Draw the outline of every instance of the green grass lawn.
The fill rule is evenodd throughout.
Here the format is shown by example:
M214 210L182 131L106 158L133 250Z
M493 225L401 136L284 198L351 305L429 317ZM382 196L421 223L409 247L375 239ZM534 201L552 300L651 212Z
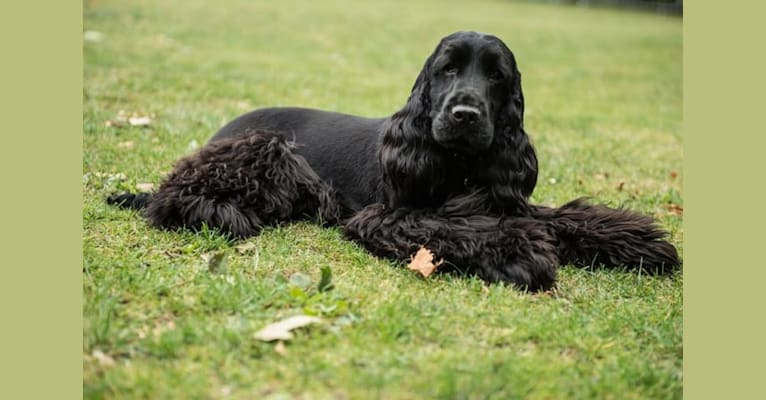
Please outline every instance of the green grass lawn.
M217 233L164 232L149 228L138 214L107 207L103 200L110 193L160 181L174 161L205 141L225 122L246 111L262 106L299 105L368 116L386 116L401 107L421 66L442 36L457 30L477 30L497 34L514 50L521 68L527 109L526 127L537 148L541 173L533 201L556 205L584 195L613 206L626 206L657 217L682 252L682 20L642 13L504 2L432 2L228 1L176 0L150 1L86 0L83 28L103 35L87 34L84 42L83 189L83 386L85 398L497 398L680 398L682 393L682 276L652 277L632 273L562 268L557 292L534 296L469 278L441 275L425 281L403 268L375 258L342 237L341 231L303 223L269 229L247 242L229 242ZM303 312L323 317L326 323L296 331L294 338L283 346L256 340L253 335L267 324ZM121 112L151 116L150 126L105 126ZM321 269L330 267L334 290L318 291ZM205 256L223 250L225 262L212 268Z

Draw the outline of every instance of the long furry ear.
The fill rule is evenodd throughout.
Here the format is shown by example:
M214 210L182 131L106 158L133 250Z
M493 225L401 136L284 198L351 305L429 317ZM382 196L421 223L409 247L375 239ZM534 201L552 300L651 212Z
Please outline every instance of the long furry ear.
M511 111L515 120L514 123L523 129L524 106L524 97L521 82L521 74L517 67L514 70L514 79L512 84L511 99L511 105L512 109Z
M521 83L521 74L517 69L515 59L512 53L508 50L509 59L512 63L514 72L510 84L510 93L507 105L497 118L496 127L496 138L491 151L491 156L486 158L486 183L489 187L490 194L494 207L509 214L522 215L529 215L528 200L536 185L538 173L538 162L535 151L523 127L524 107L524 98Z
M389 207L408 206L415 206L433 196L433 190L442 179L439 175L442 171L437 166L442 162L441 155L434 151L430 133L432 121L430 116L431 102L430 96L431 86L430 78L433 62L441 47L441 42L426 61L415 82L405 106L391 117L384 129L379 155L379 160Z

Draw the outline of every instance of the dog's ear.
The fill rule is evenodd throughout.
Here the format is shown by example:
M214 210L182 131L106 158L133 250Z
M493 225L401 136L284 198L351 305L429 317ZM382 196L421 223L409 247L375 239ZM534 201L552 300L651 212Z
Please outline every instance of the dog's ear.
M379 161L387 198L387 202L390 207L411 206L428 199L434 195L433 191L442 180L443 171L438 166L442 164L441 155L433 150L431 131L432 120L430 114L431 104L431 79L433 63L442 46L443 40L428 58L419 73L405 106L393 115L385 126L379 154Z
M399 117L412 124L412 128L422 131L430 131L432 122L429 114L432 106L430 97L432 68L434 60L441 49L442 43L440 43L425 62L414 83L409 96L407 102L403 108L392 117L395 119Z
M538 163L535 151L523 127L524 111L524 98L521 83L521 74L517 68L515 58L509 49L503 45L507 53L508 60L511 64L513 73L508 86L510 90L506 105L497 117L496 126L495 142L490 150L490 156L484 160L487 177L480 177L490 189L490 195L496 208L512 214L528 214L528 199L531 195L536 185L538 173Z
M489 188L489 192L494 208L511 215L529 215L529 205L528 201L536 185L538 173L538 162L534 148L523 129L519 129L510 135L497 138L490 155L482 161L486 164L482 169L486 175L478 178Z
M513 78L511 86L510 104L512 116L519 128L523 128L524 108L524 97L521 82L521 73L515 65L515 60L514 62L514 67Z

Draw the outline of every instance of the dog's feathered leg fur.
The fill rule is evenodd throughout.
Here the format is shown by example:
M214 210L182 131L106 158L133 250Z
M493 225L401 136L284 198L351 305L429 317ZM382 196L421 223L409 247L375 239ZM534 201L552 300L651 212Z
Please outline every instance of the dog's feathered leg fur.
M545 224L529 218L502 218L488 215L485 208L488 203L483 192L449 198L442 206L435 210L398 208L390 209L381 204L374 204L363 209L346 222L344 229L346 235L377 256L399 261L407 261L422 245L432 251L437 259L443 258L447 263L466 270L489 282L504 282L511 283L518 288L534 291L550 289L555 283L558 260L556 256L555 240L549 233Z
M340 210L331 187L322 181L310 167L305 159L292 151L293 147L282 137L267 131L253 131L237 137L224 139L209 143L197 153L179 160L170 174L165 178L157 191L149 196L126 194L110 197L109 202L129 207L141 205L135 200L141 198L145 206L144 212L151 225L168 229L189 228L197 231L204 225L240 238L254 236L265 226L309 216L319 215L325 223L337 223L340 217Z

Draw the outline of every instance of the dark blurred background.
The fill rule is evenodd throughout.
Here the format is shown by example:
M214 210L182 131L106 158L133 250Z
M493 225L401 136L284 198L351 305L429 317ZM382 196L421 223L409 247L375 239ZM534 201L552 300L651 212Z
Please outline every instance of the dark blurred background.
M560 4L567 4L575 6L590 7L612 7L627 8L648 11L664 14L682 16L683 12L683 0L526 0L530 2L538 2Z

